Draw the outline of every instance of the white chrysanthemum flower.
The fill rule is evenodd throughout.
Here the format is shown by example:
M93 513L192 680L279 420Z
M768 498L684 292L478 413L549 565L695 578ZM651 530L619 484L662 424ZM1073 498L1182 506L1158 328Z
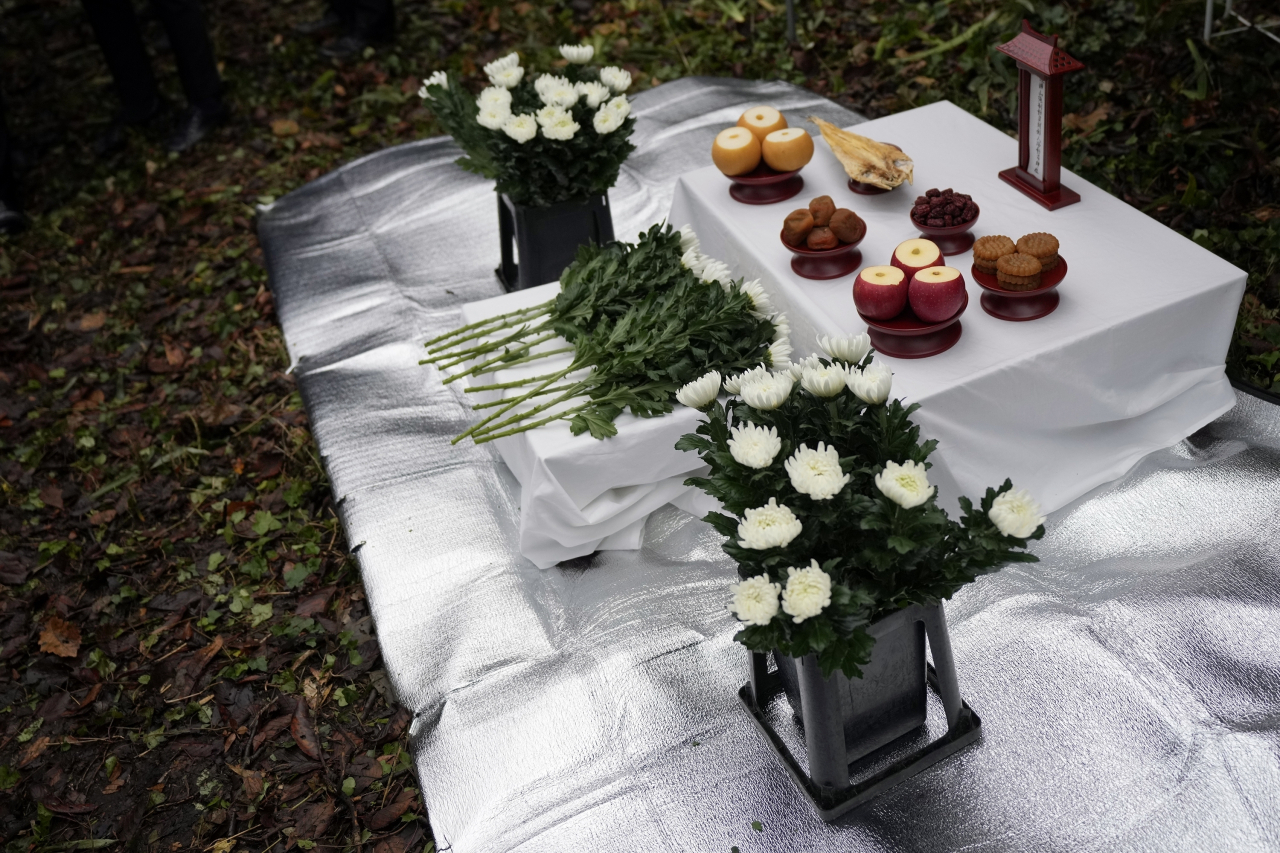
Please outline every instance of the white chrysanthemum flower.
M933 494L936 488L928 484L926 469L923 464L912 461L901 463L887 462L884 471L875 476L875 483L880 492L900 506L908 509L924 504Z
M821 613L831 602L832 579L823 571L815 560L811 559L810 566L805 568L788 567L788 582L783 593L782 604L783 611L792 617L794 623L800 623Z
M790 357L793 351L789 340L776 340L770 346L768 350L768 357L770 365L777 370L787 370L791 367Z
M511 115L502 125L502 131L509 137L517 142L522 144L532 139L537 135L538 125L534 116L527 114Z
M678 229L680 235L681 247L682 253L686 254L691 250L696 251L700 250L700 241L696 233L690 225L686 224Z
M559 49L561 56L573 64L585 64L591 61L594 55L594 47L590 45L561 45Z
M818 355L810 355L792 363L788 371L794 381L799 382L801 381L805 369L810 368L818 369L824 367Z
M630 73L622 69L612 66L602 68L599 74L600 81L616 93L622 93L626 91L630 88L632 81Z
M761 550L777 547L784 547L799 535L803 528L800 521L788 507L777 504L776 498L771 498L766 506L745 510L743 521L738 526L739 545L748 549Z
M793 387L793 382L787 373L771 372L750 382L741 384L740 395L749 406L761 411L769 411L779 408L789 396Z
M849 371L847 382L849 389L864 402L871 404L877 404L885 402L888 398L892 384L892 373L887 367L879 363L873 363L864 370L853 369Z
M494 86L509 90L513 88L519 84L523 78L524 74L524 68L517 66L494 72L488 76L490 83Z
M842 472L838 453L834 447L828 447L820 441L816 450L811 449L805 444L801 444L784 464L792 485L797 491L815 500L827 500L838 494L850 480L851 476Z
M535 118L540 127L544 127L562 120L566 117L571 117L569 113L562 108L554 106L544 106L535 112Z
M733 599L728 608L738 619L746 624L760 626L767 625L778 612L781 586L772 582L767 574L762 574L747 579L730 587Z
M988 516L1003 535L1012 537L1025 539L1033 534L1037 528L1043 524L1045 520L1040 507L1027 490L1020 489L1005 492L996 497Z
M681 258L682 265L696 274L700 276L702 271L706 264L710 259L700 253L698 247L694 246L685 251Z
M676 395L677 401L686 406L700 410L706 410L715 402L721 387L721 375L718 371L712 370L699 378L681 387Z
M572 117L566 115L564 119L542 127L543 135L548 139L559 141L566 141L572 139L580 128L580 125L573 121Z
M870 350L870 340L867 334L831 336L823 336L818 339L819 346L830 358L854 365L860 362Z
M753 315L762 318L774 312L769 297L759 279L755 279L742 285L741 290L745 292L751 301Z
M825 367L821 366L804 368L801 374L800 383L805 390L818 397L827 398L836 396L845 390L847 383L847 370L841 363L837 362Z
M701 280L709 283L714 282L726 286L733 281L732 272L726 263L712 259L707 259L701 271L700 276Z
M771 464L781 448L781 442L775 426L766 428L750 423L732 428L728 444L732 457L742 465L755 469L763 469Z
M770 321L774 326L774 341L785 340L789 339L790 333L790 327L789 322L784 314L779 313L772 317Z
M723 387L726 392L735 395L739 395L742 388L758 380L769 376L769 370L765 365L761 364L735 376L726 378Z
M548 82L538 91L539 97L545 105L567 108L573 106L579 98L579 93L575 85L565 78L561 77L550 77ZM549 79L544 75L538 82Z
M445 71L436 71L429 77L424 79L421 87L418 92L419 97L426 100L434 100L428 91L428 87L438 85L448 90L448 80Z
M619 96L612 99L605 104L603 108L618 115L620 120L623 120L629 116L631 111L631 104L625 96Z
M500 130L511 115L509 108L498 106L499 107L481 108L477 115L477 122L482 126L491 130Z
M506 109L509 113L512 100L512 95L510 91L499 87L490 86L482 90L476 101L479 110L494 109Z
M590 82L579 82L575 84L575 88L590 108L594 109L598 107L610 97L611 93L607 86L591 80Z
M593 116L592 123L597 134L602 135L607 135L617 130L622 124L625 118L602 106Z
M513 52L512 53L493 61L483 66L483 70L486 75L491 75L498 71L513 68L519 66L519 57L517 53Z

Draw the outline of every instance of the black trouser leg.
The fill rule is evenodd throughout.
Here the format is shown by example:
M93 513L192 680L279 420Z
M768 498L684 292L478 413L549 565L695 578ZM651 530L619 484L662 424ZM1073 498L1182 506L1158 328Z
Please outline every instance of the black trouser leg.
M168 35L183 88L190 105L206 111L221 107L222 83L217 67L212 45L198 0L152 0L154 8Z
M143 123L153 115L158 104L158 90L151 64L141 37L140 29L130 0L82 0L83 7L103 52L120 100L124 121L133 124Z
M351 21L350 30L355 34L376 41L386 41L392 39L395 33L393 0L348 0L349 13Z
M21 206L19 202L16 183L12 168L12 144L6 127L4 101L0 96L0 203L12 210L20 210Z

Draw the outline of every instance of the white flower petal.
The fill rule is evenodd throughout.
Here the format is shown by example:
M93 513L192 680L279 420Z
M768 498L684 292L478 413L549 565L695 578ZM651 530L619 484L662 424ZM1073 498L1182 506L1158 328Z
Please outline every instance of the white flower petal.
M860 371L855 369L850 370L847 381L849 389L864 402L871 404L878 404L883 403L888 399L892 385L892 373L887 367L880 363L873 363L865 369Z
M838 451L820 442L816 450L811 449L803 443L784 464L792 485L797 491L815 500L827 500L839 493L852 477L841 470Z
M740 396L751 407L761 411L769 411L779 408L789 396L793 387L793 381L788 373L771 373L747 383L743 383L740 388Z
M830 358L855 365L862 360L870 349L870 341L867 333L857 335L831 336L823 336L818 339L819 346Z
M732 427L728 444L732 457L742 465L755 469L763 469L771 464L781 448L781 443L776 427L765 428L751 423Z
M875 483L880 492L900 506L909 509L926 503L933 494L936 488L928 484L926 469L923 464L912 461L902 463L888 462L883 472L875 476Z
M733 599L728 608L739 620L749 625L767 625L778 612L781 586L772 582L766 573L745 580L730 587Z
M847 386L847 369L839 362L834 362L829 366L806 366L801 373L800 384L805 390L818 397L827 398L837 396L844 391Z
M700 410L708 409L715 401L721 388L721 375L718 371L712 370L701 377L681 387L676 395L677 401L688 407Z
M622 69L612 66L602 68L599 74L600 82L607 86L616 93L622 93L626 91L630 88L632 81L630 73Z
M988 516L1004 536L1024 539L1032 535L1045 521L1039 505L1026 490L1011 490L996 496Z
M769 370L765 365L761 364L735 376L726 378L723 387L726 392L736 395L740 394L742 388L762 378L769 376Z
M788 581L782 597L782 610L793 618L793 622L798 624L821 613L831 602L832 579L820 567L816 560L811 560L810 566L805 568L788 567Z
M762 507L745 510L744 519L739 525L738 532L741 546L748 549L761 550L777 547L784 547L797 537L803 529L802 524L788 507L777 504L776 498L770 498L768 504Z
M510 138L521 144L533 139L538 133L538 125L534 116L527 114L509 116L502 126L502 131Z
M594 47L590 45L561 45L559 49L561 56L573 64L585 64L591 61L594 55Z

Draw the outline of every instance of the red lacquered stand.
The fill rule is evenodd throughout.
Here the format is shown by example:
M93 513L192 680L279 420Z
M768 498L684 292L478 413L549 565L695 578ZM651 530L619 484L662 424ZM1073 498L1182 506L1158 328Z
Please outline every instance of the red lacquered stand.
M980 301L985 312L996 318L1014 322L1035 320L1051 314L1061 302L1056 286L1065 278L1067 271L1066 259L1060 257L1058 264L1047 273L1042 274L1041 287L1026 291L1011 291L1001 287L996 276L980 271L975 265L971 270L971 277L984 291Z
M946 227L932 227L923 225L913 218L912 223L923 235L934 242L945 256L961 254L970 250L975 240L974 235L970 232L980 215L980 208L977 213L969 222L958 225Z
M891 320L873 320L859 313L859 317L867 324L870 340L876 351L887 356L906 359L925 358L945 352L954 346L961 337L962 329L959 319L966 309L969 301L966 291L965 301L960 308L952 317L938 323L926 323L918 319L908 305L901 314Z
M742 175L732 176L729 191L732 198L744 204L757 205L772 204L789 199L800 193L804 186L804 179L798 175L799 170L787 172L778 172L762 164L753 171Z
M861 239L853 243L843 244L831 249L817 250L794 246L782 239L783 245L793 253L791 268L800 277L813 280L830 280L850 275L860 267L862 262L862 254L857 247Z

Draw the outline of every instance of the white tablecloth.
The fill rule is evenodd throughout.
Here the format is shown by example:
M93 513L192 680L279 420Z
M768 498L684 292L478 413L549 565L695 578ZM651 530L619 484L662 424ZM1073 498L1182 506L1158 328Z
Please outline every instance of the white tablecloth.
M880 196L857 196L846 189L846 177L823 141L803 173L807 187L792 201L756 207L736 203L728 195L728 181L712 167L686 174L678 181L670 223L695 227L707 255L727 261L737 277L760 278L790 320L797 357L815 351L819 334L866 331L851 302L852 276L825 283L795 277L778 236L785 213L825 193L867 220L863 265L886 263L896 243L918 235L906 215L916 195L933 185L972 194L982 210L975 234L1053 232L1070 267L1056 312L1039 320L1020 323L994 319L981 310L979 286L969 281L970 299L959 344L942 355L920 360L883 359L894 372L894 395L923 405L916 417L926 437L940 440L930 475L944 507L954 512L959 494L976 497L1008 476L1052 510L1123 474L1144 454L1173 444L1228 410L1235 401L1223 364L1245 282L1245 273L1073 174L1063 180L1082 195L1081 203L1050 213L997 179L998 171L1016 162L1016 141L947 102L858 125L858 132L901 145L915 160L916 185ZM668 501L701 515L709 499L680 485L701 468L695 456L673 450L674 441L697 426L697 414L679 406L674 414L659 419L618 418L619 436L603 441L572 435L562 422L493 442L521 485L520 544L522 553L542 568L599 549L638 547L646 515ZM465 323L553 298L558 284L470 304L463 311ZM562 361L550 359L482 378L487 383L546 371ZM970 254L948 259L969 278Z
M1224 372L1225 358L1247 274L1102 190L1064 170L1062 182L1081 194L1082 202L1051 213L997 178L997 173L1017 162L1017 141L946 101L857 125L857 133L900 145L915 162L915 184L878 196L859 196L846 189L847 177L825 143L819 140L813 161L803 170L806 186L798 197L778 204L752 207L730 199L727 179L711 166L685 175L678 181L670 222L693 225L707 254L725 260L738 276L759 277L791 321L797 355L815 351L817 335L866 331L851 301L853 275L825 283L796 277L778 234L786 213L825 193L866 220L869 229L861 246L863 265L887 264L897 243L920 235L907 216L916 196L934 186L971 194L981 209L975 235L1050 232L1057 236L1070 271L1059 288L1061 303L1052 315L1030 322L1006 322L987 315L980 306L981 287L971 281L961 340L947 353L917 361L876 356L895 372L893 394L923 405L915 417L926 437L940 440L930 477L948 510L961 493L976 497L1008 476L1052 510L1125 473L1142 455L1175 443L1228 410L1236 402ZM946 259L969 279L972 256L968 253Z

